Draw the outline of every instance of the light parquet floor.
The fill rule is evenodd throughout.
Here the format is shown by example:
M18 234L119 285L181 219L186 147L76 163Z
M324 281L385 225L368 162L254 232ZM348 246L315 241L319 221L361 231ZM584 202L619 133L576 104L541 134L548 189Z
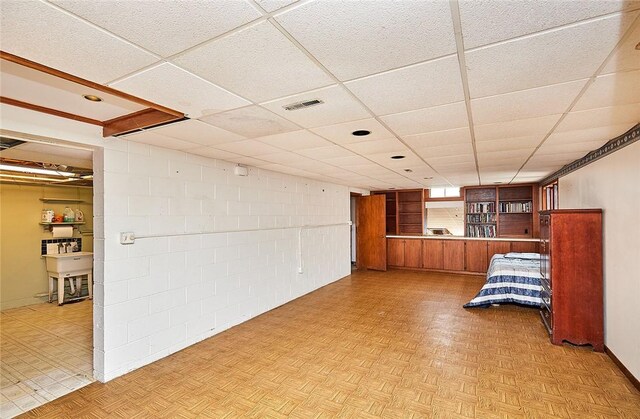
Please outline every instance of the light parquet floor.
M606 355L581 347L551 345L536 310L513 306L466 310L462 307L483 284L483 278L406 271L357 272L346 278L173 355L105 384L95 383L29 412L25 417L59 418L78 417L284 418L358 417L363 418L602 418L609 417L640 418L640 394Z

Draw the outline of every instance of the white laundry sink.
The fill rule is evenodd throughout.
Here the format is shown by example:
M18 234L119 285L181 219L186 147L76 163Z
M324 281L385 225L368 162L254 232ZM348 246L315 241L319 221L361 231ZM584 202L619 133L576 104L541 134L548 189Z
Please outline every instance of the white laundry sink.
M73 252L75 253L53 254L48 254L43 256L46 258L46 268L48 272L67 273L82 271L91 270L93 266L93 252Z

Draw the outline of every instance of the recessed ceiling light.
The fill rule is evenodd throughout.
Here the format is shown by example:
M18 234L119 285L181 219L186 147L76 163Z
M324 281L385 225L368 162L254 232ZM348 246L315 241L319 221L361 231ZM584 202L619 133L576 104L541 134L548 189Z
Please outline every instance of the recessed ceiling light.
M404 169L405 172L411 173L414 171L411 169Z
M429 180L434 178L433 177L424 177L425 180Z
M392 158L390 159L397 159L395 160L403 159L406 157L403 155L395 155L390 157Z
M638 43L635 47L636 50L640 50L640 43Z
M494 182L494 184L501 184L504 182Z
M370 134L372 132L368 130L357 130L352 132L352 135L357 136L366 136Z
M87 100L94 102L101 102L103 99L95 95L89 94L85 94L87 95L83 95L83 99L84 98Z

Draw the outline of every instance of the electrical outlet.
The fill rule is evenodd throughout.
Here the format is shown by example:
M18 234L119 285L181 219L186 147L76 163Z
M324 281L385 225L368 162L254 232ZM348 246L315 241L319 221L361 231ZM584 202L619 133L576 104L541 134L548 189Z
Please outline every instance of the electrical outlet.
M134 244L135 240L135 234L132 232L124 232L120 234L120 243L124 245Z

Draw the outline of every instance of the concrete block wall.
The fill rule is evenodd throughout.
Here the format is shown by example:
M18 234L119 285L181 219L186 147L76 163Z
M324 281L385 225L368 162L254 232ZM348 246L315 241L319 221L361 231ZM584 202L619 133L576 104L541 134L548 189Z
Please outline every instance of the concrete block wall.
M94 354L96 379L106 381L159 359L350 274L349 233L349 191L347 187L251 168L247 177L234 176L233 164L170 150L114 139L95 153L95 233L96 241L94 322L95 346ZM156 235L161 237L137 239L134 245L120 245L119 233L132 230L137 236ZM338 226L299 229L286 227L335 224L344 223ZM203 234L202 232L254 229L256 231Z

